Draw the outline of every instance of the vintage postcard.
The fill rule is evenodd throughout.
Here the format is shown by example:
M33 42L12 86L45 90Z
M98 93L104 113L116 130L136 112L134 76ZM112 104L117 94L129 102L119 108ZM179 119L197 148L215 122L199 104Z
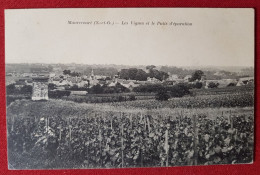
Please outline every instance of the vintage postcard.
M6 101L7 114L8 162L9 169L71 169L161 167L225 164L245 164L253 162L254 146L254 10L247 8L210 8L94 8L96 9L5 9Z

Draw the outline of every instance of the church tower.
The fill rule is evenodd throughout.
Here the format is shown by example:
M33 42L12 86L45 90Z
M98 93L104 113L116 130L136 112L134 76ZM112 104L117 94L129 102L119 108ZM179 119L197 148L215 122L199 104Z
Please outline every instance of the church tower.
M94 80L95 78L93 69L92 68L91 75L91 79Z

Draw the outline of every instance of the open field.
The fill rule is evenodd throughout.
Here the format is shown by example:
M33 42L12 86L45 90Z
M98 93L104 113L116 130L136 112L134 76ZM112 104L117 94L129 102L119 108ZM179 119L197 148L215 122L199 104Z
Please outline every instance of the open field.
M138 108L132 108L121 106L112 106L108 104L92 104L80 103L58 100L54 100L39 102L35 102L28 100L20 100L11 103L7 110L8 134L9 154L8 155L10 168L14 167L19 169L24 167L32 169L45 168L67 168L130 167L169 166L192 165L239 163L248 163L252 160L253 152L253 126L254 118L253 107L213 108L177 108L173 109L169 108L150 109Z

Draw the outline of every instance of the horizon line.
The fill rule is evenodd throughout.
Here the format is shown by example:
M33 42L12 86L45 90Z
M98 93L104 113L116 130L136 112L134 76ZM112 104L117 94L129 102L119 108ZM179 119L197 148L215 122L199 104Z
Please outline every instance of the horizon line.
M38 62L30 63L26 62L20 63L9 63L5 62L5 66L7 64L45 64L49 65L54 64L60 64L67 65L71 64L80 65L108 65L125 66L143 66L152 65L162 67L160 66L175 67L253 67L254 69L255 65L242 65L244 66L238 65L163 65L147 64L145 65L141 64L131 65L127 64L123 64L109 63L110 64L106 63L102 64L98 63L99 64L95 63L72 63L74 62L70 63L36 63Z

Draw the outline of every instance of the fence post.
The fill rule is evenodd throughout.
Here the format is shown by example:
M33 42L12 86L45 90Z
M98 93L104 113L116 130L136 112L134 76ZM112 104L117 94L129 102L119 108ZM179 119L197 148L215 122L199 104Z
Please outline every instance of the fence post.
M46 134L48 134L48 120L47 116L45 120L46 130Z
M149 116L148 114L147 119L148 131L150 135L150 131L151 130L150 126L151 128L150 123Z
M60 124L58 128L59 130L59 141L61 141L61 128L62 128Z
M72 128L71 123L71 118L69 118L69 139L71 143L71 126Z
M13 133L14 127L14 122L15 124L14 117L13 115L11 118L11 124L12 122L11 126L11 130Z
M230 109L230 114L229 118L231 126L232 131L233 129L233 120L231 112L231 111Z
M130 121L130 129L132 129L132 115L131 113L129 117Z
M194 142L193 140L194 144L193 142L194 156L194 165L197 165L198 161L197 163L198 159L198 152L197 148L198 140L198 136L197 121L197 116L195 115L193 115L193 138Z
M166 158L166 167L170 166L169 165L168 163L169 161L169 154L168 156L169 150L168 137L168 129L166 129L165 136L165 144Z
M99 141L100 146L99 144L100 148L100 163L102 167L102 139L101 126L101 121L103 118L103 112L101 112L101 117L99 117L100 121L99 119L99 137L100 143Z
M121 149L122 163L122 167L124 167L124 140L123 135L124 137L123 128L123 122L121 125Z

